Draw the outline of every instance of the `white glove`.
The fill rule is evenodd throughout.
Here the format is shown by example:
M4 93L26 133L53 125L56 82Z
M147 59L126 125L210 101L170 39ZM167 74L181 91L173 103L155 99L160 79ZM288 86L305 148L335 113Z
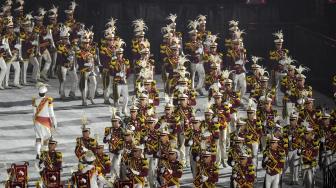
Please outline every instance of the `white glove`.
M57 178L53 175L52 174L51 180L55 181L56 179Z
M165 168L163 166L160 170L161 173L164 173Z
M80 181L84 184L86 183L86 179L82 178Z
M208 177L203 175L202 176L201 182L202 180L202 182L206 182L208 179Z
M321 139L321 143L322 141L324 144L325 140L325 137L322 137Z
M137 171L131 168L132 169L130 169L133 174L138 175L141 173Z
M19 50L21 49L22 45L18 44L15 44L14 47L15 48Z
M196 161L199 161L200 159L200 157L198 155L196 158Z
M31 42L32 45L37 46L38 44L39 43L35 40Z
M146 142L148 139L148 137L146 136L143 138Z
M85 152L89 151L88 150L86 147L82 146L82 150Z
M111 135L109 134L106 138L106 140L110 140L111 139Z
M188 143L190 147L193 143L193 140L189 140Z
M90 63L86 63L83 65L89 67L93 64Z

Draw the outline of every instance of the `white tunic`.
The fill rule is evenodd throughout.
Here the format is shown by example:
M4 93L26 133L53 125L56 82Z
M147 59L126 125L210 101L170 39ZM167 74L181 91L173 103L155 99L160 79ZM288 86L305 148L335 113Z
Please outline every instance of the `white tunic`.
M50 97L41 97L36 99L34 97L32 104L34 112L33 115L34 128L36 136L36 138L40 138L44 140L49 139L51 136L51 129L53 125L55 129L57 125L55 114L54 116L54 114L52 100L54 100Z

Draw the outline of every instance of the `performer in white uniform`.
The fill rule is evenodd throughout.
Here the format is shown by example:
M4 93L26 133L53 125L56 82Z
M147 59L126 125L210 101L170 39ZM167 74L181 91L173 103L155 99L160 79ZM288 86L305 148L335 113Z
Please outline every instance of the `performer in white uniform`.
M43 146L47 146L48 144L48 140L50 139L52 130L53 129L57 128L57 123L56 118L54 114L53 107L53 98L48 96L46 96L47 90L48 92L47 85L40 82L37 85L39 92L39 97L37 98L33 98L32 102L33 110L33 119L34 127L36 138L36 145L37 157L38 159L41 153L41 147Z

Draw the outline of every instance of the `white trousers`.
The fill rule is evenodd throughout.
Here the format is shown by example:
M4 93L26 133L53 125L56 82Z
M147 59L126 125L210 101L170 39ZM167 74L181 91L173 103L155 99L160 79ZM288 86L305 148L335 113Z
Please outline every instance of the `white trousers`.
M104 100L107 101L108 101L111 94L113 90L113 76L109 76L109 85L105 88L104 93Z
M118 108L122 107L122 112L126 113L127 111L127 107L129 98L128 85L126 84L121 84L117 86L118 98ZM123 96L123 102L121 106L120 105L121 102L120 101L121 96Z
M255 171L257 171L258 163L258 155L259 143L255 142L253 142L252 145L252 161L255 166Z
M297 150L292 150L294 151L289 151L288 154L288 163L290 168L291 176L291 180L294 182L298 182L299 175L299 171L300 157L297 153ZM286 170L285 168L284 172Z
M152 155L151 157L147 157L149 160L149 177L148 175L149 187L151 188L155 188L155 182L157 182L157 171L158 159L153 157Z
M112 165L111 172L112 177L113 175L117 177L118 179L120 176L120 166L121 158L121 154L111 154L111 161Z
M62 66L58 68L60 72L58 73L60 77L59 80L60 82L59 93L61 96L65 96L65 84L67 77L67 73L69 73L71 86L70 92L75 93L77 88L78 80L77 74L75 69L73 70L68 70L70 69L63 66Z
M194 88L197 90L202 89L204 84L205 76L205 72L204 68L203 63L192 63L190 64L191 68L192 85L192 88ZM198 82L195 88L195 78L197 72L198 76Z
M45 63L42 69L41 74L43 77L47 78L47 74L50 68L52 60L50 54L48 50L47 49L43 51L42 55L39 59L40 67L42 64L42 60L46 61L45 62Z
M227 159L226 143L227 137L227 128L226 128L222 130L220 130L219 146L220 150L220 161L224 163L224 160Z
M41 74L40 69L40 62L37 57L30 57L29 61L33 66L32 78L35 82L36 81L39 79L40 79L40 72ZM26 70L27 70L27 68L25 68ZM28 71L26 71L24 71L26 72ZM27 66L28 68L28 65Z
M7 67L5 79L5 83L4 84L6 88L8 86L10 73L11 66L13 66L14 70L14 85L19 85L20 77L20 65L19 61L16 61L15 58L13 58L7 63Z
M310 168L307 168L303 169L303 177L304 187L307 188L314 188L314 169Z
M37 122L34 123L34 128L36 139L36 146L35 144L37 154L40 155L41 153L41 147L43 147L43 149L46 149L47 144L46 141L50 139L51 135L51 130L48 128L44 126Z
M283 79L284 75L278 72L275 72L275 76L276 92L275 101L277 106L282 106L282 102L284 95L284 93L280 90L281 86L280 88L282 77Z
M7 65L4 59L2 58L4 57L0 57L0 87L2 87L2 84L4 79L6 75L7 69Z
M80 84L83 84L84 88L81 89L82 98L83 102L86 102L87 100L87 98L92 99L94 99L95 95L96 88L97 84L96 77L95 75L90 75L90 72L83 72L85 73L81 73L81 77ZM81 83L82 82L84 83Z
M242 74L236 74L235 73L233 82L234 86L234 90L236 91L240 91L241 97L242 98L243 98L246 92L246 77L245 73L240 73Z
M279 186L279 185L281 174L277 174L272 176L267 173L266 172L265 187L266 188L278 188Z

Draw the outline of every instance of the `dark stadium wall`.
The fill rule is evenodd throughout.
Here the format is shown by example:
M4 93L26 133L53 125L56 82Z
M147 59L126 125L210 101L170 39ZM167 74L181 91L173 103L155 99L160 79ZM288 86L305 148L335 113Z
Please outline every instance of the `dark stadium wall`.
M326 4L326 0L267 0L267 3L263 5L247 5L245 0L134 0L76 0L79 5L76 10L76 20L86 23L87 27L93 25L95 33L95 39L98 40L103 34L104 26L107 20L111 17L117 18L117 33L126 41L128 49L126 55L130 57L129 52L130 42L133 34L131 24L132 20L143 17L149 28L147 36L151 42L151 50L159 65L159 46L162 39L160 32L161 27L167 23L165 17L170 13L175 13L178 15L177 22L177 30L187 34L186 27L187 21L193 19L199 14L204 14L208 16L207 27L214 33L218 33L220 38L219 45L220 50L224 50L223 40L227 37L228 21L234 19L239 20L240 28L245 30L247 34L244 39L249 56L254 55L262 56L266 59L265 64L267 64L268 50L273 47L273 32L282 29L285 35L285 46L290 50L290 54L297 60L299 64L304 64L312 69L307 81L320 91L330 94L330 83L332 75L335 73L336 49L335 51L336 42L320 33L329 34L331 29L336 27L334 19L329 19L328 15L334 15L335 5ZM26 7L30 10L37 10L38 7L45 7L47 10L53 3L60 7L60 19L64 19L64 14L63 10L67 7L70 1L66 0L49 1L45 0L26 0ZM321 67L321 65L331 66L331 69ZM183 39L188 39L186 34Z

